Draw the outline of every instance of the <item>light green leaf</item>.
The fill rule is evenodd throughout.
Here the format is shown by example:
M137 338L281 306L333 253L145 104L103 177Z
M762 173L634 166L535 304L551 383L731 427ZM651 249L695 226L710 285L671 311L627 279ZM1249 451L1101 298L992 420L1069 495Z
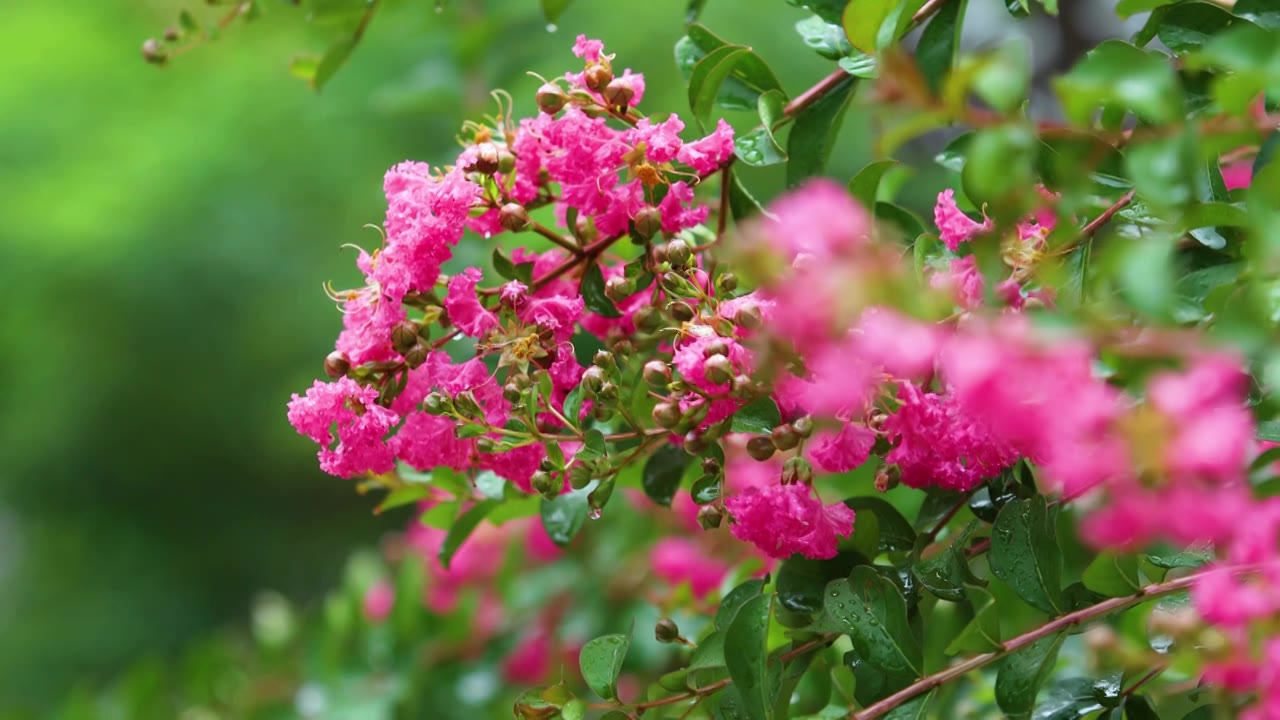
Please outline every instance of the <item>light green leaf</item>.
M1082 579L1085 587L1094 592L1111 597L1129 596L1142 588L1138 568L1138 559L1135 555L1115 553L1107 551L1099 554L1085 569Z
M824 21L820 16L814 16L797 22L795 28L805 44L816 51L820 55L828 59L837 60L849 54L852 49L841 26Z
M587 642L580 651L579 662L583 677L589 688L599 696L605 700L617 699L617 680L630 645L630 637L619 633L595 638Z
M969 0L960 0L946 3L928 23L922 33L916 51L917 63L933 94L939 94L944 79L954 66L967 6Z
M974 617L946 647L945 651L949 656L963 652L973 652L978 653L995 651L1001 648L1002 637L999 618L1000 612L993 596L985 588L971 587L966 589L966 596L973 609Z
M722 599L714 620L714 625L718 631L726 631L743 605L755 597L761 595L765 583L762 579L756 578L744 582L733 589Z
M1070 71L1054 84L1069 120L1086 126L1093 111L1100 107L1118 106L1130 110L1141 119L1155 123L1175 122L1184 116L1184 102L1182 88L1165 55L1146 52L1124 42L1109 40L1094 48Z
M848 190L864 207L874 207L879 189L880 183L886 172L899 164L897 160L883 160L872 163L861 169L849 183Z
M460 515L449 529L437 555L440 564L447 570L454 555L463 543L490 512L502 504L502 501L490 499L476 503Z

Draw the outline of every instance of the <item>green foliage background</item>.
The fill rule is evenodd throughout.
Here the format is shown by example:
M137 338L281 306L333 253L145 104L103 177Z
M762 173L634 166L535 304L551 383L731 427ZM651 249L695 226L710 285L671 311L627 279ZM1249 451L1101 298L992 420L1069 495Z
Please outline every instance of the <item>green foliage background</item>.
M537 82L524 71L554 75L573 65L568 46L579 31L602 37L623 65L647 74L649 111L687 110L670 48L682 33L686 0L650 0L641 7L595 0L573 3L550 34L535 0L455 1L440 15L424 0L388 1L350 62L318 98L285 70L294 53L322 51L332 36L303 22L303 10L281 1L253 25L239 25L160 70L142 64L137 48L188 8L212 21L212 13L195 0L131 2L7 3L0 34L0 288L0 512L0 708L39 712L74 686L112 678L135 659L164 654L217 626L245 623L252 594L267 587L304 601L337 584L347 552L404 523L404 514L375 518L351 485L318 472L310 443L295 436L284 420L285 401L317 376L340 318L321 293L320 281L355 282L354 253L338 251L344 241L375 245L377 234L360 226L382 219L381 174L405 157L443 163L455 150L454 135L463 118L492 110L487 90L507 87L527 114ZM808 14L789 6L744 13L737 2L710 2L702 20L725 38L754 46L793 94L829 71L830 63L802 50L789 24ZM851 117L828 172L847 178L870 157L858 119ZM750 175L762 198L781 188L779 173ZM474 245L458 253L462 262L484 252Z

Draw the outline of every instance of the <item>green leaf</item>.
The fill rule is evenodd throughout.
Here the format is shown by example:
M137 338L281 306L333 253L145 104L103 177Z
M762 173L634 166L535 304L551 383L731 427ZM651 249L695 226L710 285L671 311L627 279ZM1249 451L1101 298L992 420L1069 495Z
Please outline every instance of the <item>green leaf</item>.
M1167 318L1176 297L1173 276L1174 271L1173 264L1174 242L1172 238L1153 235L1145 238L1136 238L1118 250L1118 279L1126 299L1134 308L1154 318Z
M1064 606L1061 585L1062 557L1056 530L1057 507L1049 507L1042 496L1008 503L998 514L992 529L992 542L989 561L993 574L1011 587L1017 595L1034 607L1054 615L1060 614Z
M583 677L588 687L600 697L607 700L617 699L617 680L630 645L630 637L620 634L613 634L592 639L585 644L580 651L579 662Z
M1116 12L1122 19L1126 19L1131 16L1138 13L1152 10L1156 8L1177 2L1180 0L1120 0L1116 7Z
M841 124L840 120L846 110L856 85L856 79L851 76L842 79L824 96L801 111L796 117L788 138L787 187L794 187L811 176L822 174L835 141L836 135Z
M1195 136L1191 130L1176 135L1133 144L1125 153L1125 165L1140 197L1154 206L1165 208L1183 206L1195 200L1198 164Z
M388 493L375 510L375 515L394 508L412 504L433 494L430 487L424 484L413 484L400 487Z
M896 584L882 576L869 566L854 567L848 579L831 581L824 596L827 613L841 625L849 635L861 660L880 672L892 676L920 677L923 668L922 651L909 625L906 602Z
M761 120L761 125L749 132L735 137L735 155L745 163L755 166L765 166L785 162L788 157L777 143L771 128L783 118L783 110L785 106L785 96L780 90L771 90L761 95L758 101L758 110Z
M1197 1L1180 3L1172 6L1163 15L1157 30L1157 35L1162 43L1177 53L1184 53L1192 51L1204 45L1209 39L1231 27L1235 23L1244 22L1220 6L1209 2Z
M683 448L674 445L666 444L661 447L649 457L644 466L642 474L642 485L647 496L657 504L669 507L686 469L693 459Z
M748 191L737 174L731 173L731 183L729 193L730 211L736 223L761 212L763 208L759 201Z
M840 552L834 558L819 560L796 555L784 561L778 570L776 592L779 604L787 610L799 613L815 613L823 610L825 589L832 580L847 578L854 566L867 563L869 559L856 552Z
M750 600L761 595L765 583L763 579L756 578L744 582L733 589L722 599L714 620L714 626L721 631L726 631L741 608Z
M571 390L566 395L563 407L563 413L566 419L574 423L578 422L580 418L584 397L585 390L580 384Z
M771 608L771 596L759 595L743 604L726 631L724 645L724 658L729 675L740 694L749 717L754 719L767 720L773 716L768 667L767 643Z
M1131 111L1141 119L1154 123L1171 123L1185 116L1183 93L1175 73L1164 55L1145 52L1131 45L1110 39L1095 47L1070 71L1056 81L1055 86L1067 117L1077 124L1087 125L1092 112L1099 107L1117 106Z
M687 669L694 670L708 668L717 668L725 666L724 648L725 642L725 630L715 630L699 642L689 658Z
M846 7L851 0L787 0L789 5L809 10L828 23L839 25Z
M929 705L937 693L937 688L898 706L884 716L885 720L924 720L930 716L928 711Z
M1028 40L1022 36L1014 35L996 49L978 60L971 79L972 89L994 109L1007 114L1016 110L1025 100L1030 89L1031 75L1031 49Z
M878 65L875 56L863 53L859 51L853 51L850 56L841 58L838 63L839 67L854 77L866 79L872 79L878 77Z
M610 318L622 317L621 313L614 304L605 294L605 283L601 269L597 263L592 262L588 264L583 273L579 289L587 309L603 317Z
M1198 568L1212 561L1214 553L1209 549L1193 549L1146 553L1145 558L1158 567L1167 569L1182 568Z
M999 618L999 608L990 592L982 588L973 587L966 589L966 596L973 609L974 617L960 632L945 649L946 654L951 655L967 652L983 653L1001 649L1002 637Z
M315 24L335 26L340 26L348 29L352 28L359 23L366 13L368 6L368 0L307 0L307 21Z
M942 599L957 602L965 599L966 586L978 584L982 582L973 575L964 552L971 536L980 523L976 519L949 540L949 544L927 559L921 559L915 564L914 573L919 581L929 592Z
M478 473L475 478L475 487L478 492L487 499L500 500L504 499L508 484L507 480L493 472L486 470Z
M925 232L925 227L923 221L908 209L889 202L875 202L874 207L874 217L895 227L901 232L904 238L915 238Z
M976 132L966 147L966 157L961 174L962 185L965 193L974 204L990 203L999 207L1023 195L1025 188L1035 185L1034 162L1038 153L1038 145L1033 129L1020 124L1011 124Z
M513 280L517 279L515 265L505 254L501 247L495 247L491 256L491 262L494 269L502 278L509 280Z
M897 160L882 160L870 164L861 169L849 183L848 190L864 207L874 207L880 184L886 172L899 164Z
M1265 421L1257 424L1256 435L1257 439L1275 442L1280 442L1280 421Z
M939 95L944 80L954 66L968 0L946 2L926 26L921 35L916 50L916 61L933 95Z
M796 23L795 28L805 44L827 59L836 60L848 55L852 49L841 26L837 24L828 23L820 17L815 15Z
M193 35L199 33L200 29L199 22L189 10L183 9L179 15L179 26L184 34Z
M1135 555L1115 553L1107 551L1099 554L1085 569L1082 579L1085 587L1094 592L1111 597L1121 597L1133 594L1142 588L1138 568L1138 559Z
M441 566L447 570L454 555L463 543L490 512L502 504L501 500L488 499L474 504L456 519L448 531L437 556Z
M748 52L747 48L741 46L727 45L710 52L695 65L688 87L688 99L695 118L705 125L724 81L728 78L736 63Z
M690 86L690 106L694 108L692 86L695 72L699 64L712 53L723 48L735 48L744 52L731 63L728 77L723 79L714 98L714 104L727 109L740 110L751 110L756 108L759 96L771 90L783 90L776 77L762 58L745 46L731 45L700 24L692 24L686 29L687 35L676 43L675 51L678 69ZM702 123L703 119L695 115L695 119Z
M850 43L856 48L871 55L883 46L879 44L881 28L892 15L897 3L895 0L856 0L846 5L841 22Z
M698 505L705 505L716 501L722 495L723 476L719 474L704 474L694 482L690 490L691 499Z
M1232 9L1235 14L1248 19L1268 29L1280 29L1280 5L1274 0L1237 0Z
M911 524L896 507L887 501L875 496L858 496L845 499L844 504L858 513L871 512L876 516L880 530L879 541L879 550L883 552L912 550L916 541L916 534Z
M757 399L737 410L733 417L730 430L734 432L762 434L768 433L781 423L781 417L777 405L771 398L766 396Z
M997 704L1010 718L1028 718L1035 705L1035 700L1041 686L1051 673L1060 647L1065 637L1063 632L1029 644L1004 659L999 664L995 689Z
M689 0L686 12L686 25L697 21L708 0Z
M553 24L557 22L561 14L569 5L572 0L540 0L543 13L547 22Z
M590 485L586 488L561 494L550 500L543 498L540 505L540 514L543 526L549 536L557 545L566 546L582 528L589 512L588 499Z
M336 73L348 60L357 43L355 38L344 38L331 45L320 59L315 69L314 75L311 79L311 87L317 91L321 90L332 78Z

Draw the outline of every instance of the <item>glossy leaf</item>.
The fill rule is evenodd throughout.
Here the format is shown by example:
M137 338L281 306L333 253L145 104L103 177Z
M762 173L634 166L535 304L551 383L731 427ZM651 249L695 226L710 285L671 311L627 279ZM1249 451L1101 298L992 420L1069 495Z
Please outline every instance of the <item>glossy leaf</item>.
M848 185L849 192L865 207L874 207L881 181L886 173L899 163L894 160L883 160L871 163L858 172Z
M455 553L489 513L502 504L501 500L490 499L476 503L456 518L447 533L437 554L441 566L447 570Z
M825 607L829 615L844 627L861 659L875 669L887 675L919 677L923 669L922 651L908 623L906 602L896 584L882 576L869 566L855 567L848 579L832 581L827 587Z
M1057 508L1048 506L1042 496L1008 503L999 513L992 529L992 541L989 560L993 574L1011 587L1017 595L1034 607L1054 615L1062 613L1064 606L1061 584L1062 558L1056 530Z
M971 587L966 590L966 596L973 610L974 615L972 619L948 645L945 652L950 655L968 652L978 653L995 651L1001 648L1002 637L1000 625L1000 611L992 594L983 588Z
M1187 52L1203 46L1211 37L1220 33L1237 23L1244 22L1220 6L1209 2L1200 0L1192 2L1185 2L1173 5L1163 15L1157 30L1157 35L1162 43L1176 52Z
M605 295L605 283L602 272L598 264L593 262L588 264L583 273L579 289L587 309L603 317L612 318L622 317L621 313L610 299Z
M916 49L916 61L922 74L925 78L931 91L935 95L939 94L944 79L950 72L955 63L956 53L959 47L968 0L960 0L946 3L928 23L922 33Z
M740 608L753 598L761 595L764 585L764 581L757 578L742 583L725 595L721 602L714 619L714 624L717 629L723 631L727 630Z
M579 664L584 679L589 688L604 700L617 699L617 681L630 645L630 637L620 634L613 634L592 639L582 646L579 657Z
M872 496L858 496L845 499L844 504L858 513L875 513L879 526L879 548L880 552L912 550L916 541L916 533L911 524L894 505L878 497Z
M1062 632L1025 646L1002 660L999 664L995 689L996 701L1009 718L1028 718L1035 705L1035 700L1040 688L1051 673L1059 650L1065 637Z
M1111 597L1129 596L1142 588L1138 568L1138 558L1133 555L1116 553L1108 551L1099 554L1088 566L1083 573L1083 583L1091 591Z
M548 535L557 545L565 546L576 536L585 522L589 511L588 498L590 492L589 487L561 494L552 499L542 499L540 509L542 524Z
M856 48L868 54L874 53L881 47L879 43L881 28L893 14L897 0L853 0L845 9L841 22L850 43Z
M842 27L837 24L828 23L819 16L815 15L809 18L797 22L795 28L805 45L816 51L820 55L829 59L836 60L849 54L852 49Z
M834 144L841 120L852 96L857 81L851 76L841 80L832 90L800 112L797 116L788 138L787 152L790 159L787 165L787 187L794 187L809 177L822 174Z
M644 466L642 474L642 486L647 496L659 505L670 506L686 469L693 459L683 448L665 443L649 457Z
M789 611L800 613L815 613L821 611L824 605L824 591L831 581L847 577L855 565L868 563L870 559L857 552L841 552L835 557L823 560L812 559L797 555L785 560L778 569L776 591L779 604ZM859 525L864 521L860 517L855 525Z
M788 4L809 10L828 23L839 25L846 7L851 0L787 0Z
M725 632L724 653L726 667L743 701L744 708L752 719L767 720L773 716L769 677L767 643L771 608L771 596L757 595L743 604Z
M741 408L734 414L731 424L731 431L736 432L761 434L770 432L774 428L781 424L781 417L778 407L772 398L763 397L749 403Z

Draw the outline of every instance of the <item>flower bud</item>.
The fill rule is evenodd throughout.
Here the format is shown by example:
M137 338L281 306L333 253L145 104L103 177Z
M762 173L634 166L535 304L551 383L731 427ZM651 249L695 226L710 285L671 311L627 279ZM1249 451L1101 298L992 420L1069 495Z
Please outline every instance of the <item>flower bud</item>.
M483 416L483 412L474 395L470 390L464 390L454 396L454 404L460 414L466 417L473 418L478 418Z
M811 416L806 415L795 420L791 424L794 429L802 438L806 438L810 437L814 428L814 423Z
M813 473L812 468L808 462L802 458L798 457L791 457L784 463L781 481L783 485L799 483L808 484L812 481Z
M735 274L727 272L719 276L716 281L716 285L722 293L730 293L737 289L738 285L738 279Z
M346 354L336 350L328 355L324 362L324 368L327 375L332 378L336 379L346 375L350 368L350 362Z
M654 421L660 427L668 429L674 428L681 420L682 414L678 406L672 403L663 402L658 404L653 408L652 415Z
M667 253L666 246L655 246L652 250L652 258L654 266L668 263L667 262Z
M723 469L719 462L716 458L708 456L701 459L701 468L704 474L711 475L718 475Z
M723 511L714 505L704 505L699 510L697 514L697 520L700 526L705 530L711 530L720 527L724 516Z
M690 432L685 436L683 448L688 454L696 456L701 454L707 450L710 446L711 441L702 434Z
M709 319L709 324L718 337L733 337L736 333L733 323L722 317L716 316Z
M756 393L755 383L747 375L739 375L733 378L731 389L731 395L738 399L747 399Z
M666 245L666 251L667 261L671 264L673 268L682 268L687 266L691 260L692 254L688 244L683 240L678 238L673 240Z
M409 349L414 347L418 342L418 325L412 321L406 320L399 323L392 329L391 338L394 349L402 354L406 353Z
M664 385L670 381L671 377L671 372L669 367L666 363L659 360L650 360L643 367L642 375L646 383L652 386L657 387Z
M774 428L771 432L771 437L775 445L782 450L790 450L796 447L799 443L801 438L798 432L789 424L785 424Z
M884 465L877 471L874 484L877 491L882 492L886 492L897 486L900 482L901 476L901 471L895 463L894 465Z
M479 453L493 453L496 448L496 444L494 440L489 437L482 436L476 439L476 448Z
M563 108L569 99L559 85L552 83L546 83L539 88L536 94L536 104L542 112L553 115Z
M727 343L721 339L717 339L708 343L704 349L703 354L705 358L710 358L714 356L726 356L729 349Z
M620 395L619 390L617 385L611 382L605 382L600 388L597 394L597 399L604 403L616 403Z
M523 397L523 391L513 383L508 382L508 383L504 385L502 390L504 399L511 403L519 403Z
M695 316L695 311L691 306L686 303L679 301L675 301L667 304L667 310L676 321L681 322L690 322Z
M612 79L601 93L604 98L609 105L622 108L624 109L629 106L636 93L629 80L618 78Z
M556 497L560 489L560 486L548 471L540 470L534 473L531 478L531 485L533 489L547 499L552 499Z
M651 332L659 328L662 323L662 318L659 312L655 308L650 305L644 305L637 310L633 316L633 320L637 329L643 332Z
M746 330L750 331L759 329L763 324L762 316L758 307L754 305L746 305L738 310L735 316L734 320L736 324Z
M499 168L499 151L497 146L491 142L481 142L476 147L476 157L473 163L469 169L480 173L484 175L491 175L497 172Z
M590 484L593 474L588 466L581 462L576 462L568 468L568 476L571 487L575 489L581 489Z
M626 278L620 276L611 278L605 282L604 294L615 303L622 302L635 292L634 283Z
M675 622L668 618L660 618L655 625L655 639L660 643L665 644L675 642L680 638L679 628Z
M651 206L647 206L638 211L633 222L636 234L647 240L661 231L661 212L656 208Z
M733 378L733 369L732 364L728 357L724 355L713 355L705 361L704 368L704 373L707 380L713 384L720 385L731 382Z
M592 366L585 371L582 377L581 384L587 391L593 394L598 393L601 389L607 378L606 374L600 367Z
M771 438L766 436L756 436L748 440L746 448L750 457L757 461L763 462L768 460L774 455L776 448Z
M597 92L602 92L613 81L614 77L610 68L600 63L596 63L587 68L584 73L584 84L591 90Z
M416 369L425 363L430 352L427 346L421 343L417 343L406 352L404 354L405 363L411 369Z
M499 151L498 160L498 169L500 173L509 174L514 170L516 161L515 155L504 149Z
M170 42L175 42L181 38L181 31L175 26L169 26L164 31L163 36L165 41Z
M511 232L520 232L526 229L530 224L530 218L526 209L521 205L517 203L506 203L501 208L499 214L499 223L505 229Z
M438 392L433 391L426 396L423 401L423 410L429 414L436 415L441 415L447 413L452 406L451 400L447 397Z
M602 402L598 402L592 406L592 417L599 422L608 422L614 417L615 411L610 407Z
M593 357L592 364L596 367L606 370L616 367L616 360L613 354L605 350L598 350Z
M159 65L163 65L167 59L167 54L157 39L153 38L149 38L143 43L141 51L144 59L147 63Z

